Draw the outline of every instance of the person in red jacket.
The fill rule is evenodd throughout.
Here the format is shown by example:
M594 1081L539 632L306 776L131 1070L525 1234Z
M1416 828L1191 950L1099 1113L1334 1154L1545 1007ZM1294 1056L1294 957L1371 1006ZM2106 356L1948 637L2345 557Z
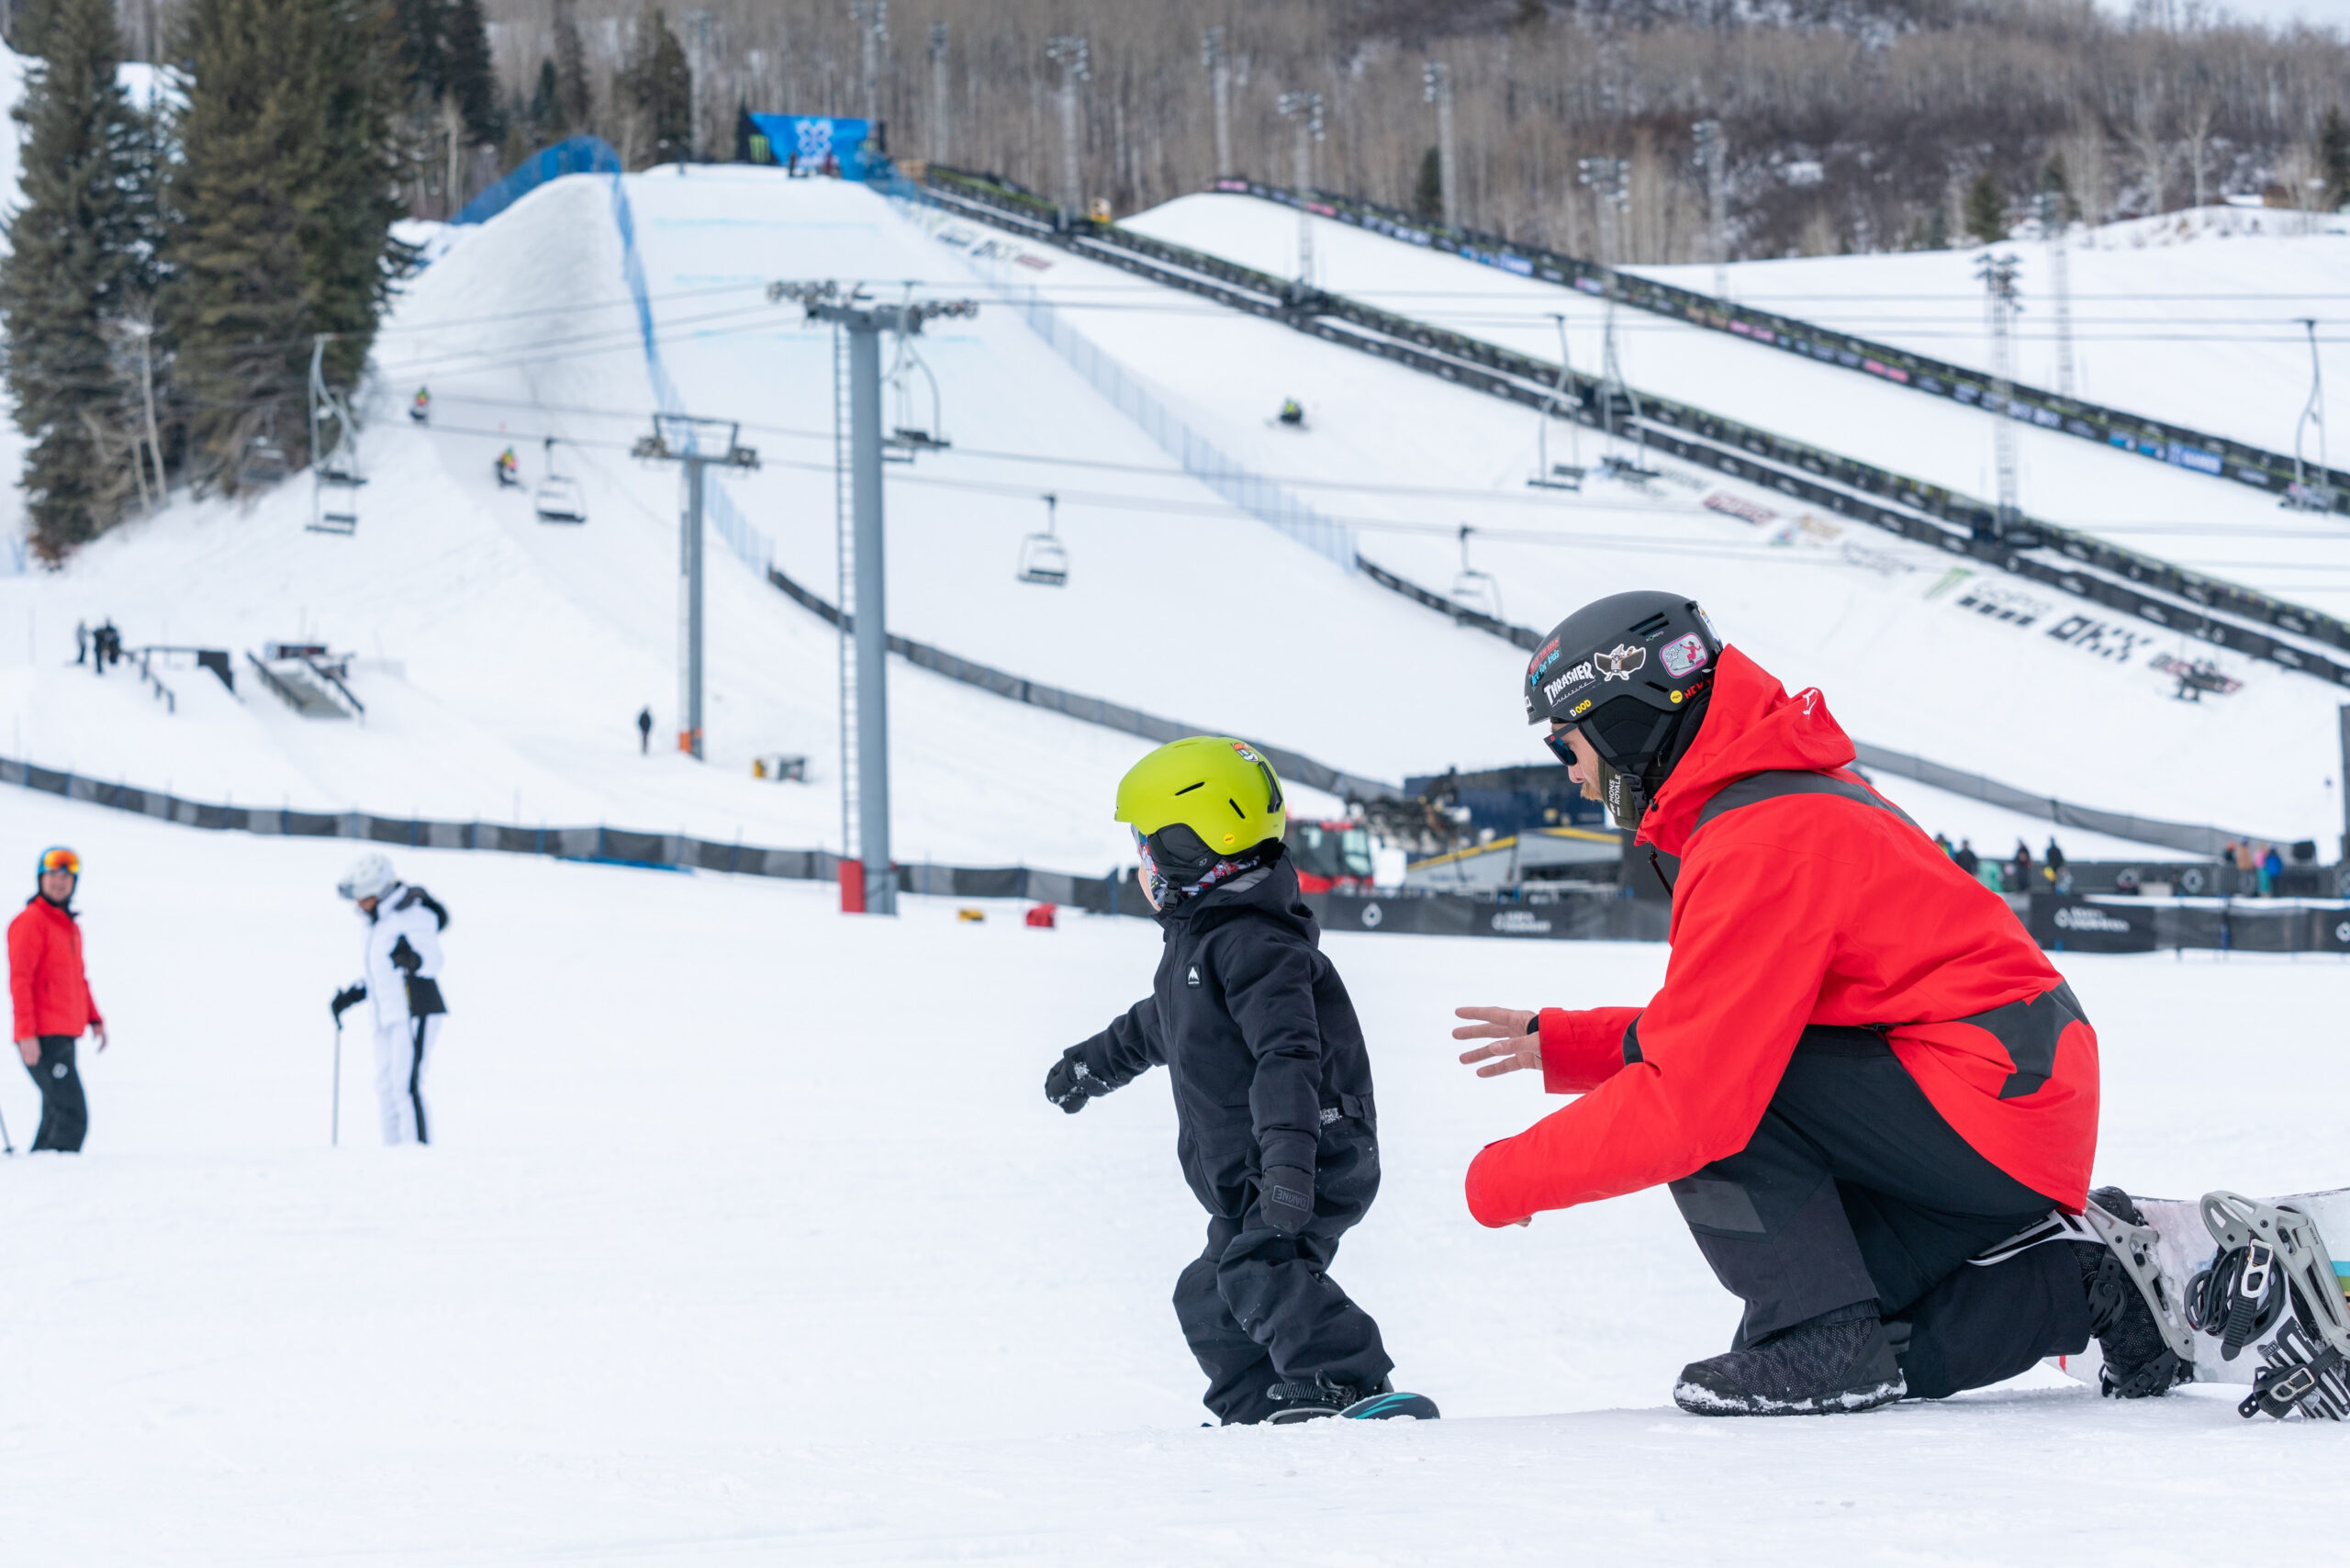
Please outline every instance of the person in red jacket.
M8 926L7 940L14 1037L20 1056L42 1095L42 1115L31 1149L79 1152L87 1130L86 1103L74 1063L75 1044L85 1030L94 1032L100 1051L107 1046L107 1030L89 989L84 969L80 929L70 906L81 868L78 857L70 847L55 846L42 852L37 866L35 895Z
M2101 1339L2109 1393L2163 1393L2191 1371L2165 1344L2122 1235L2142 1218L2119 1189L2088 1190L2098 1116L2098 1039L2078 1001L2000 898L1964 875L1906 815L1852 770L1856 752L1816 689L1790 696L1679 595L1633 592L1603 599L1569 618L1535 652L1527 675L1528 711L1588 797L1604 800L1672 892L1671 954L1664 985L1645 1007L1459 1010L1482 1076L1533 1068L1572 1103L1476 1156L1465 1183L1472 1214L1489 1226L1666 1183L1720 1282L1746 1305L1731 1350L1684 1368L1673 1394L1683 1408L1704 1415L1833 1413L1983 1385ZM2036 1245L1969 1267L2025 1231L2059 1245Z

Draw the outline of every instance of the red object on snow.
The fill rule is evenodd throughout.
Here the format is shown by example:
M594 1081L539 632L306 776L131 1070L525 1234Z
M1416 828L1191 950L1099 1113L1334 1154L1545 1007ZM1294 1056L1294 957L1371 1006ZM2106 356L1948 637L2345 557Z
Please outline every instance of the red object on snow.
M837 863L842 913L866 913L864 867L861 861L845 858Z
M14 1040L40 1036L79 1036L102 1018L86 982L79 925L66 911L37 894L10 924L7 935Z
M1052 929L1057 927L1057 905L1047 902L1035 905L1026 912L1024 922L1026 926L1037 928Z
M1544 1009L1539 1020L1547 1089L1582 1096L1519 1136L1487 1146L1473 1160L1465 1183L1472 1214L1489 1226L1681 1179L1743 1148L1755 1130L1807 1025L1882 1027L1895 1055L1949 1125L2000 1170L2073 1212L2082 1208L2096 1143L2099 1086L2096 1034L2047 1001L2033 1005L2043 1045L2035 1052L2009 1013L1998 1021L2018 1045L2019 1061L1993 1031L1969 1020L2008 1004L2030 1002L2063 983L2004 900L1967 876L1894 809L1821 792L1774 795L1697 823L1701 809L1722 789L1758 771L1798 769L1867 788L1850 768L1856 752L1815 689L1788 697L1776 680L1733 647L1723 652L1702 730L1647 815L1635 844L1678 857L1666 982L1645 1008Z

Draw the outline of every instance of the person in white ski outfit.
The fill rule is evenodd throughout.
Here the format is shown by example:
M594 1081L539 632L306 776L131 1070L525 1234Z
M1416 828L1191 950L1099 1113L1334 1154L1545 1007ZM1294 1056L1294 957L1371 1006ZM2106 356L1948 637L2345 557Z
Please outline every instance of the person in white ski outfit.
M400 882L386 857L372 852L353 864L338 885L339 894L353 902L366 922L361 981L339 992L330 1005L339 1025L342 1014L364 999L372 1002L375 1022L375 1082L386 1144L430 1142L421 1090L427 1060L436 1042L446 1010L437 982L442 967L441 934L447 924L447 911L421 887Z

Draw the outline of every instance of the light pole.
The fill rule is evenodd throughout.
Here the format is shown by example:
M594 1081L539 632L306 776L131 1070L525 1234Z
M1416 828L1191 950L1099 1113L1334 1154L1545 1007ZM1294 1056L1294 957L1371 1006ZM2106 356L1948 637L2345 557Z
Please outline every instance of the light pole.
M947 96L948 76L948 26L941 20L933 24L929 32L929 62L931 69L931 162L943 164L948 157Z
M844 738L854 737L856 769L843 774L845 834L841 869L843 912L895 914L897 889L890 852L886 678L886 627L879 333L917 334L926 319L976 315L976 302L929 300L891 306L868 303L833 282L778 282L768 288L769 299L800 302L808 320L830 322L846 335L848 348L849 462L852 493L854 604L840 607L845 620L853 617L855 679L843 681ZM849 826L855 827L856 844L845 841Z
M1619 158L1588 157L1578 160L1578 181L1592 190L1596 212L1604 303L1602 381L1600 390L1602 427L1613 445L1618 409L1637 422L1639 408L1624 379L1617 353L1616 329L1617 218L1628 202L1628 161ZM1640 445L1645 446L1645 430L1639 432ZM1606 461L1618 461L1611 454Z
M1233 173L1230 134L1231 67L1225 48L1225 28L1218 25L1206 28L1203 36L1202 63L1209 74L1212 92L1215 174L1220 176Z
M2069 302L2069 260L2066 244L2068 223L2061 193L2051 190L2037 193L2035 206L2048 250L2051 288L2053 299L2057 345L2058 393L2067 398L2074 396L2076 378Z
M678 749L699 760L704 759L704 525L705 470L713 465L755 471L760 465L756 450L740 445L737 422L674 414L655 414L653 432L636 442L631 455L641 460L678 462L684 466L686 497L681 514L679 566L680 684Z
M1720 121L1707 118L1692 127L1697 149L1695 161L1706 175L1709 213L1710 244L1714 273L1714 292L1718 297L1729 297L1727 265L1729 257L1727 217L1726 140Z
M1057 34L1047 41L1046 58L1061 67L1059 98L1062 140L1062 184L1061 201L1064 225L1073 223L1082 210L1077 84L1090 79L1090 45L1083 36Z
M880 50L888 43L887 0L852 0L849 9L852 23L860 28L862 85L864 116L868 124L868 138L878 131L878 81Z
M1276 102L1279 114L1296 122L1292 182L1299 202L1298 277L1302 285L1310 288L1314 283L1313 216L1303 203L1313 184L1312 147L1325 137L1324 95L1317 91L1294 91L1281 94Z
M1447 229L1453 230L1459 227L1454 106L1449 63L1441 62L1424 62L1424 100L1436 106L1438 120L1438 142L1442 221Z
M2012 418L2013 383L2011 330L2013 317L2020 308L2017 286L2018 261L2013 253L1997 254L1986 251L1977 259L1976 276L1985 284L1993 352L1992 405L1998 490L1994 538L2004 540L2019 522L2017 458Z

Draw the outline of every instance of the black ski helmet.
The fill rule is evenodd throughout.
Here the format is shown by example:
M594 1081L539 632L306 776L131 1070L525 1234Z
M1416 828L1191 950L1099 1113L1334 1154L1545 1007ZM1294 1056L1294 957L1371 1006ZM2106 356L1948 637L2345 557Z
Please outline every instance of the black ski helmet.
M1620 823L1635 823L1685 745L1678 745L1691 714L1701 710L1723 644L1695 599L1661 591L1636 591L1603 597L1564 619L1537 647L1528 666L1525 695L1529 723L1563 722L1579 727L1603 762L1638 792L1634 799L1610 799Z

